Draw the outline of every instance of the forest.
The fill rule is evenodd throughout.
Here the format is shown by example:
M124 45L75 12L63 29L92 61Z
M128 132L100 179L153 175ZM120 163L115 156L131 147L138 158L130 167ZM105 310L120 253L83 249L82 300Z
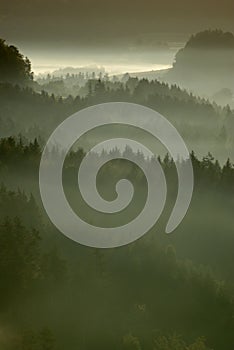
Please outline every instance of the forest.
M173 83L134 77L126 74L121 77L110 77L104 74L86 76L82 73L58 78L48 76L40 80L34 79L29 58L24 57L17 48L0 40L0 290L0 350L95 350L99 349L150 350L234 350L234 276L233 253L234 239L233 228L234 184L234 110L228 105L224 106L186 90ZM194 172L194 194L189 210L184 220L172 235L165 234L165 225L177 194L177 179L175 165L170 155L159 145L153 146L150 137L143 133L138 135L138 139L148 142L149 146L156 149L156 156L164 171L168 185L166 206L158 223L142 238L129 245L113 249L101 249L85 247L70 240L60 233L48 218L40 198L39 183L39 168L41 156L46 140L54 129L70 115L89 106L112 101L132 102L143 105L160 112L176 127L188 145ZM136 188L133 201L124 213L117 214L99 215L85 204L77 187L77 174L81 162L92 145L110 135L134 135L131 129L125 130L117 127L112 131L100 128L97 133L86 136L71 149L64 164L63 181L66 195L74 211L80 211L87 222L108 227L123 224L136 216L144 204L147 186L144 174L135 164L119 159L108 162L100 171L97 178L97 185L102 196L110 200L114 197L113 185L120 179L128 178ZM135 153L130 149L124 149L125 153ZM153 159L145 159L149 166ZM94 159L102 156L94 153ZM134 157L143 157L138 152Z

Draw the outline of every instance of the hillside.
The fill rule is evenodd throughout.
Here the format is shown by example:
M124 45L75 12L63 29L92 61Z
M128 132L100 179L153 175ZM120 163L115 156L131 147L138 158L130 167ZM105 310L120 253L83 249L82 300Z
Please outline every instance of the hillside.
M12 45L8 45L3 39L0 39L0 82L6 82L14 84L25 85L31 85L33 78L33 74L31 71L31 64L28 58L19 52L18 48Z
M22 348L20 335L16 338L17 342L6 350L43 350L110 349L114 343L119 350L232 350L234 345L233 292L233 225L232 214L234 189L233 185L234 171L229 162L222 168L210 158L206 157L201 162L192 157L196 178L194 200L186 220L173 235L164 235L167 211L160 222L142 239L120 249L92 249L73 243L61 234L54 226L49 224L45 211L40 209L38 182L37 177L41 151L36 142L27 144L25 141L8 138L0 141L0 154L1 158L0 175L6 186L0 187L0 241L1 247L0 276L5 282L1 289L0 310L7 308L7 319L12 331L16 330L23 333ZM108 182L110 178L115 181L128 172L130 181L135 184L138 194L144 186L139 170L133 164L119 163L117 169L113 163L104 167L98 187L102 194L104 189L111 193L112 183ZM64 168L64 188L74 211L82 206L76 184L77 165L82 159L79 153L69 155ZM50 329L58 346L54 347L37 347L44 324ZM170 160L166 156L162 163L165 173L173 188L177 186L175 170ZM88 222L96 223L99 213L90 212L86 206L84 213ZM172 187L168 195L168 210L174 200ZM133 212L135 212L143 197L134 198ZM21 191L9 191L7 187L19 186L19 178ZM213 220L207 220L206 206L210 208ZM129 214L120 214L121 220L129 218ZM26 197L26 192L32 192L36 196ZM106 218L109 222L114 223L114 218ZM5 321L6 317L2 311L1 317ZM2 344L0 339L0 349L6 349ZM74 323L77 327L74 335ZM38 231L31 231L32 226ZM21 219L16 221L14 215ZM29 334L22 331L31 330Z
M176 83L200 94L205 94L211 96L224 88L229 88L233 93L234 89L234 35L228 32L224 32L220 30L207 30L192 36L186 44L185 47L179 50L175 57L175 61L172 68L164 76L165 81Z
M58 124L70 115L81 109L94 104L117 101L123 101L141 104L149 107L159 112L169 119L179 131L185 140L191 152L193 150L201 157L209 151L217 158L222 161L226 161L227 157L234 158L233 147L234 113L228 108L222 108L212 104L205 100L197 98L175 86L170 87L166 84L155 81L150 82L145 79L130 78L125 83L117 82L108 82L97 80L92 80L88 81L85 87L87 91L85 97L72 97L62 98L58 96L50 95L43 90L40 94L29 89L22 89L8 85L0 85L0 113L1 137L21 134L31 139L38 136L45 140Z

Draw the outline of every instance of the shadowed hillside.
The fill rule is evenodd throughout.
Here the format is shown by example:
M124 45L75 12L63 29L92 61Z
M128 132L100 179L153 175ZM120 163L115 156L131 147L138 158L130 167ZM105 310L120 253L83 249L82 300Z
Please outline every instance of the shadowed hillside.
M179 50L176 55L174 64L172 69L167 72L164 77L168 81L173 82L190 89L200 94L201 93L211 96L224 88L230 89L233 94L234 88L234 37L232 33L226 32L219 30L206 30L191 37L183 49Z

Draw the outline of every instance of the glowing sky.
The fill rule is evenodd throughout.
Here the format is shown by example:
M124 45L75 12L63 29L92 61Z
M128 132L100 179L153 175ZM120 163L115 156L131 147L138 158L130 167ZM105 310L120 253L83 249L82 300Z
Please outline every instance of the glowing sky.
M221 1L215 0L166 0L162 1L154 0L53 0L0 0L0 36L16 46L32 60L34 71L50 70L62 66L76 66L94 64L108 67L108 70L115 72L123 70L135 71L162 68L171 64L175 53L184 43L192 33L209 28L218 28L234 32L234 0L225 0Z

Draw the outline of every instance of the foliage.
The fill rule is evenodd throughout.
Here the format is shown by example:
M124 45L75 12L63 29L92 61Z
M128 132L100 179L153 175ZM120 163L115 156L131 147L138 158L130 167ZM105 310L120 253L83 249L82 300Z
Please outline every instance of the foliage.
M31 64L28 58L23 56L16 47L11 45L7 45L3 39L0 39L0 82L8 82L14 84L18 84L23 85L28 84L32 81L33 77L31 70Z

